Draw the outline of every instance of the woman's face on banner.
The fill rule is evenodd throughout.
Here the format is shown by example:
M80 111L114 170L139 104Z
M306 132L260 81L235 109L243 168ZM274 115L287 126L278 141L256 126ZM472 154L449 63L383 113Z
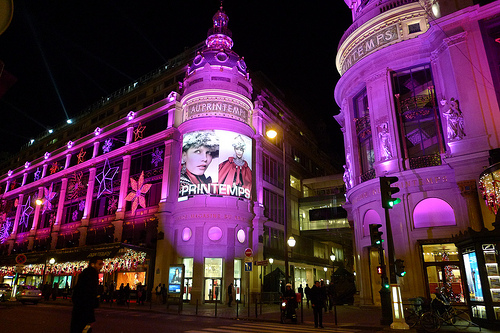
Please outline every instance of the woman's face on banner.
M240 148L234 148L235 153L237 158L240 159L242 159L244 153L244 149Z
M212 161L212 154L210 150L204 146L196 148L190 148L185 152L183 152L182 157L187 169L193 174L198 176L203 175L206 170Z

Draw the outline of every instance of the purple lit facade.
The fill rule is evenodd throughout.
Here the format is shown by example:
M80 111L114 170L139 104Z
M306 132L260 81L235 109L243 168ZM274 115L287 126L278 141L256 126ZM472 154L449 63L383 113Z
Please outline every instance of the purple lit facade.
M361 304L380 304L380 277L377 273L378 252L371 246L369 224L382 224L383 238L387 235L385 228L385 216L380 199L379 176L395 176L400 178L395 185L402 190L395 195L403 201L389 210L396 258L405 260L407 275L399 279L403 299L433 294L436 287L443 288L455 302L465 302L464 269L460 264L457 249L451 240L452 236L470 227L477 231L485 227L491 230L494 217L482 200L478 187L479 175L488 164L488 151L500 147L500 55L500 1L486 1L476 5L469 1L448 2L444 1L346 1L352 10L353 22L340 41L336 62L341 78L335 88L335 98L342 111L335 117L344 132L346 162L344 178L349 180L345 207L349 212L349 220L354 221L356 267ZM387 241L384 245L387 257Z
M4 278L12 273L11 259L18 253L25 252L32 267L25 273L26 283L36 284L41 280L40 263L34 256L48 250L56 256L65 251L77 253L99 249L112 257L106 263L103 282L131 282L135 278L151 287L167 282L170 265L184 265L184 299L196 302L224 301L228 284L234 283L238 300L247 292L256 293L268 287L275 293L280 287L260 280L258 275L266 276L276 269L284 270L284 228L297 239L297 245L289 260L293 281L297 286L325 277L324 266L332 273L331 253L342 263L349 255L344 256L344 244L329 236L329 230L351 234L345 215L323 225L321 219L309 220L309 210L343 204L343 182L324 154L317 148L311 133L286 105L281 92L277 91L261 73L249 75L244 59L232 50L231 31L227 28L228 18L221 8L215 15L205 43L193 47L166 64L108 98L104 98L91 111L64 128L42 138L24 152L30 162L22 165L13 158L0 179L2 206L0 225L0 273ZM123 258L126 271L113 258L113 243L138 252L128 256L142 258L138 266ZM49 271L51 276L73 276L80 268L67 256L64 263ZM251 273L244 273L245 248L253 248L253 262L274 258L272 265L254 267ZM266 138L265 133L270 127L282 132L276 140ZM44 204L37 206L30 198L41 198ZM326 205L315 197L327 198ZM287 153L283 162L283 145Z

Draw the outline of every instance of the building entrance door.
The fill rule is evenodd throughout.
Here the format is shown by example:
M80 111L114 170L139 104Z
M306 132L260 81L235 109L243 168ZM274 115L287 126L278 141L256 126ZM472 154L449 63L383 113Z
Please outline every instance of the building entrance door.
M221 279L205 279L205 302L211 302L220 301L221 299Z
M370 282L371 286L372 300L374 305L380 305L381 303L380 297L381 281L381 276L377 272L377 268L380 264L379 253L378 249L370 247L369 250L370 265L369 269L370 273Z

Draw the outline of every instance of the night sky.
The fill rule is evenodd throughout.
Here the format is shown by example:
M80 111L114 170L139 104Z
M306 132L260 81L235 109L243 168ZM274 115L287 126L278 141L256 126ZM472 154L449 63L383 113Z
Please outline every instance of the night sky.
M5 63L5 69L18 80L0 99L0 158L5 158L5 152L16 153L21 146L48 129L78 114L101 97L106 96L160 66L187 48L205 40L207 31L212 25L211 20L221 2L214 0L180 0L176 1L156 0L91 0L81 1L39 0L35 1L15 0L13 20L9 27L0 37L0 59ZM290 104L296 106L302 118L318 136L318 141L340 164L343 159L343 141L340 128L332 117L340 111L333 98L335 83L340 78L335 66L335 56L339 40L352 21L350 11L342 0L305 2L250 0L225 0L224 9L229 18L229 27L233 33L234 51L244 57L250 72L261 71L284 92Z

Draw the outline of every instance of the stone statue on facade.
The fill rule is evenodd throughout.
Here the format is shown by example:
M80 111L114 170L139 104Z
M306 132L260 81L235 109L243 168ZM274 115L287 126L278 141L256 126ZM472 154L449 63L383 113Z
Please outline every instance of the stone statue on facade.
M347 164L343 165L344 171L343 176L343 180L345 184L347 190L350 190L348 189L352 188L352 179L350 167L350 163L349 159L350 155L348 154L347 153L346 159L346 163Z
M464 126L464 122L463 115L459 107L458 100L451 98L449 102L443 99L441 102L441 105L444 106L448 103L448 109L443 112L443 116L447 119L447 134L449 141L455 141L463 139L465 135Z
M392 158L392 153L390 135L387 122L383 122L379 128L379 135L381 147L382 155L382 159L385 160Z

